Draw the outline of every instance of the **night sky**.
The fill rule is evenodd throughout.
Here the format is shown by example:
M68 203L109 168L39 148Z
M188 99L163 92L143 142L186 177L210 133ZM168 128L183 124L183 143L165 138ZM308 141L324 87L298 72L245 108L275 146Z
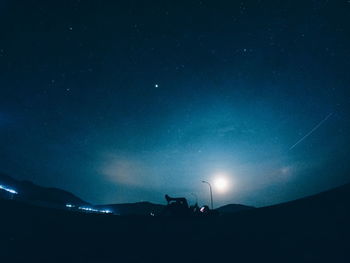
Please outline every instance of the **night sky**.
M165 1L101 1L83 0L37 1L1 0L0 5L0 172L21 180L29 180L41 185L63 188L92 203L105 203L147 201L163 203L165 193L176 196L185 196L192 204L197 194L200 204L209 203L209 189L201 180L213 181L219 172L231 182L224 194L214 189L214 206L232 203L262 206L299 198L349 182L350 130L350 1Z

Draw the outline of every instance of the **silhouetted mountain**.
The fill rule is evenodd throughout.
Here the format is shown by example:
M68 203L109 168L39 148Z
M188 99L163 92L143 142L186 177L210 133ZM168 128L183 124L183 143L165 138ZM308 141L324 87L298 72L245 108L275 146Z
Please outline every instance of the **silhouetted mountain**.
M119 215L152 215L150 214L156 215L160 213L164 208L165 206L160 204L156 204L149 202L137 202L135 203L131 203L113 204L96 206L94 207L100 208L109 209L113 211L115 213Z
M265 207L258 209L265 212L282 213L280 214L292 216L292 214L298 214L301 216L316 217L320 216L324 217L328 217L337 214L345 214L350 215L350 183L342 186L319 193L314 195L291 201L271 206Z
M220 213L226 214L227 213L234 213L247 210L254 209L255 209L255 207L242 205L240 204L227 204L229 205L225 205L218 208L216 210Z
M58 207L64 208L67 203L71 203L77 205L87 205L89 204L71 193L67 191L56 188L50 188L39 186L28 181L20 181L6 175L0 174L0 185L3 185L16 191L19 193L13 196L16 200L27 202L43 206Z
M318 209L322 210L327 208L328 209L338 209L342 210L348 206L350 202L350 184L345 184L345 185L335 188L313 195L287 202L271 206L265 207L263 209L278 208L296 208Z
M36 205L60 208L65 208L66 204L72 204L76 207L86 205L91 207L91 205L71 193L61 189L55 188L50 188L39 186L29 181L20 181L6 175L0 174L0 185L3 185L18 192L18 194L10 196L19 201L36 204ZM98 209L108 209L119 215L159 215L164 210L165 205L148 202L137 202L135 203L129 203L113 204L93 206ZM215 209L221 213L232 213L244 210L252 209L253 207L246 206L238 204L231 204ZM10 197L0 189L0 198L5 196L6 198Z
M115 214L121 215L158 215L162 212L166 205L159 204L155 204L150 202L138 202L134 203L123 203L119 204L99 205L94 207L108 209L113 210ZM230 204L214 209L223 214L229 213L233 213L241 211L249 210L250 209L254 209L254 207L237 204Z
M255 262L350 262L350 193L350 184L312 196L274 206L247 210L239 213L228 213L221 216L195 217L186 217L112 216L96 214L71 213L67 211L39 207L11 200L0 200L1 222L0 235L0 246L1 260L15 262Z

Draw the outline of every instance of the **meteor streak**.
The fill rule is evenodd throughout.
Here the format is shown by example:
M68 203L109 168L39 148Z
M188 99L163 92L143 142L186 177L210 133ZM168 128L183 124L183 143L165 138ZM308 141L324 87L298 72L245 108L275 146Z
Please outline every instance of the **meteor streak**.
M330 113L321 121L312 129L305 135L289 148L289 150L292 150L294 148L300 143L304 140L309 136L316 130L324 123L334 114L332 113Z

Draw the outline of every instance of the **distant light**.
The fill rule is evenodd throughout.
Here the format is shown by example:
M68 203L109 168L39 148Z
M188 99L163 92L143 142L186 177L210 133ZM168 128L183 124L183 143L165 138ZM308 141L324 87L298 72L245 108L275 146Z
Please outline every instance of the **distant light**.
M112 213L112 211L107 209L103 210L98 211L102 213L108 214Z
M78 209L79 209L90 212L99 212L99 210L93 208L87 207L78 207Z
M70 204L66 204L66 207L71 208L75 207L75 205Z
M214 186L217 191L221 193L223 193L227 191L229 187L229 182L226 176L221 174L217 175L216 176L214 179Z
M93 208L84 206L80 206L79 208L78 206L78 209L89 212L98 213L108 214L112 214L113 213L112 211L108 209L104 209L100 210Z
M6 187L2 185L0 185L0 189L4 190L12 194L18 194L18 192L10 188Z
M157 88L160 86L157 84L155 84L154 87Z

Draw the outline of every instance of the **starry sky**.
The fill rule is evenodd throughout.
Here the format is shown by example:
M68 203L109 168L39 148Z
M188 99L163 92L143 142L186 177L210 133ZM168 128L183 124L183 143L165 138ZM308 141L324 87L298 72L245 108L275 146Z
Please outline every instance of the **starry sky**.
M208 187L201 180L213 181L217 173L224 174L230 183L229 190L222 194L214 189L214 206L232 203L260 206L273 204L302 197L349 182L350 126L349 118L350 108L350 1L258 1L211 1L207 0L169 1L99 1L87 0L33 1L1 0L0 5L0 171L21 180L29 180L42 185L63 188L92 203L105 203L147 201L162 203L164 194L187 197L192 204L196 195L200 204L209 203Z

